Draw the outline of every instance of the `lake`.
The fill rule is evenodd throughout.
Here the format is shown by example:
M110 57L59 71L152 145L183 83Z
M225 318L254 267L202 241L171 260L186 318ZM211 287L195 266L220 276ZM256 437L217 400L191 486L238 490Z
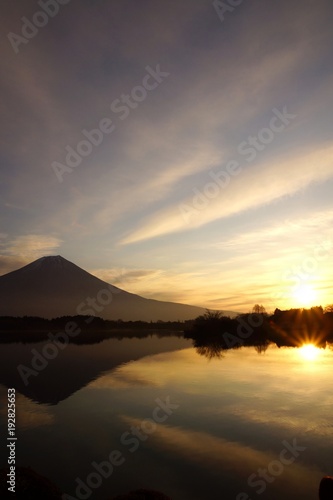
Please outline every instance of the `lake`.
M332 349L304 349L270 346L265 350L246 347L215 353L206 348L196 349L190 340L175 336L150 335L143 338L111 338L96 344L63 346L45 366L22 378L17 369L18 365L30 367L33 356L42 351L46 344L2 344L0 358L1 437L7 434L6 400L8 387L15 387L17 403L17 465L28 466L55 482L69 498L89 498L93 500L107 500L119 494L143 487L161 491L175 500L239 500L270 499L316 500L320 477L333 473L332 443L333 433L332 412L333 406ZM1 440L0 455L2 468L6 463L5 440Z

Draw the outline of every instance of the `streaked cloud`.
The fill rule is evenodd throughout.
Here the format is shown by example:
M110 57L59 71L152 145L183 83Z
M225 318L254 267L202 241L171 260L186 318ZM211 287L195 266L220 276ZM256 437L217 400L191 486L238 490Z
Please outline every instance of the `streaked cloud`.
M309 239L313 245L313 237L319 240L322 238L318 234L318 229L325 230L332 228L333 216L333 211L315 213L306 218L292 219L293 220L288 219L283 222L283 224L276 224L257 231L249 232L237 235L231 239L217 245L220 247L234 247L238 249L245 246L248 248L253 245L274 244L278 241L281 243L285 238L292 239L299 238L301 233L303 239L308 236ZM327 232L323 238L323 242L327 241Z
M144 221L140 229L121 240L123 244L132 243L178 231L184 231L199 227L220 218L225 218L238 213L272 203L286 196L291 196L304 189L313 183L323 182L333 176L333 166L331 159L333 152L332 146L328 146L322 150L310 153L299 155L286 159L258 166L243 172L237 178L231 179L230 184L224 189L220 188L220 195L213 199L206 198L207 207L199 211L193 203L193 197L184 200L176 205L158 213ZM181 206L187 205L189 213L193 211L193 216L187 220L182 217ZM204 192L205 184L199 187ZM207 183L212 181L207 175ZM283 175L283 172L288 172L288 175Z

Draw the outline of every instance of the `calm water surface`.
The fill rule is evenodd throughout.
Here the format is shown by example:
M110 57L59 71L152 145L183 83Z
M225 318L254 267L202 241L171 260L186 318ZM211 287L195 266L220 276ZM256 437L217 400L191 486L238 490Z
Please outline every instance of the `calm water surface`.
M192 348L192 342L176 337L149 336L141 339L110 339L93 345L69 345L25 386L17 371L17 364L31 366L32 349L42 352L43 343L0 345L0 359L1 437L6 435L6 399L8 387L17 387L17 456L19 465L28 465L41 474L50 478L70 497L76 498L77 477L87 484L87 477L96 470L92 464L108 461L111 452L117 450L122 463L114 467L110 476L99 480L95 473L92 477L90 500L104 500L140 487L147 487L162 491L174 500L269 499L316 500L319 480L326 474L333 474L332 436L333 381L332 376L333 351L328 348L308 353L299 349L270 347L260 354L252 346L227 351L219 358L210 358L210 353ZM6 454L2 441L0 452L1 466L5 466ZM171 402L170 410L155 409L162 402Z

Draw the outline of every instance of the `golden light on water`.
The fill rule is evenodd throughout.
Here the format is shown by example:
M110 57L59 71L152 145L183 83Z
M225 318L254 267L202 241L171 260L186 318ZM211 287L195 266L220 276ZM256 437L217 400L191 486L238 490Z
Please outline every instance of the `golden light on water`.
M315 361L321 353L321 349L312 344L304 344L303 346L298 349L298 351L302 358L307 361Z

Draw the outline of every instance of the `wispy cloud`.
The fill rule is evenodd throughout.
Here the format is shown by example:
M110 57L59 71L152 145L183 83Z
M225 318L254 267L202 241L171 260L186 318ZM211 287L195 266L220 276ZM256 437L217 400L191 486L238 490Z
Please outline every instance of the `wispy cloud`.
M109 269L92 269L90 272L105 281L117 285L122 284L123 286L127 286L134 283L148 280L152 277L160 276L161 271L157 270L143 269L137 269L115 268L111 268Z
M333 210L321 211L310 214L305 218L303 217L290 219L286 219L281 225L281 223L268 226L255 231L246 232L238 234L230 239L217 244L216 247L223 248L231 247L239 251L245 246L247 250L254 246L262 248L262 245L280 245L282 248L286 239L299 240L301 233L303 245L306 240L313 245L316 240L321 240L326 241L327 237L327 230L332 229L333 215ZM323 233L319 231L325 231L324 237L319 236Z
M54 236L33 234L29 235L25 235L19 236L11 240L9 240L5 249L4 253L8 255L27 260L34 260L43 256L53 254L58 249L62 242L62 240Z
M182 216L179 203L157 213L141 222L139 229L131 233L120 242L124 244L128 244L174 232L188 230L200 227L217 219L226 218L235 214L271 203L286 196L291 196L315 183L323 182L333 176L333 165L332 161L333 147L329 145L323 149L313 152L293 154L292 158L282 158L278 161L273 160L246 170L233 179L226 188L222 188L219 196L209 201L207 208L198 211L193 204L193 198L184 199L182 203L194 211L195 216L186 221ZM207 183L212 181L208 178ZM205 183L201 189L204 190Z
M138 294L146 298L185 303L191 303L194 305L201 305L198 294L198 288L202 283L205 272L185 272L173 271L162 269L136 269L114 268L112 269L94 269L89 272L106 281L130 292Z

